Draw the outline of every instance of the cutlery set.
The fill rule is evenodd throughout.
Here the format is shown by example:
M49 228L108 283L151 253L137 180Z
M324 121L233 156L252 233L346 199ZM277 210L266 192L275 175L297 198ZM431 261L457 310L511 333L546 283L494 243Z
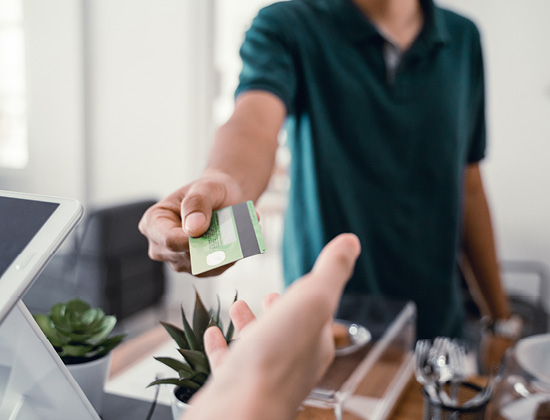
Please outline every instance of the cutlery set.
M489 382L488 386L476 392L473 396L469 395L466 400L459 392L464 388L466 376L466 351L464 346L460 341L444 337L438 337L433 340L418 340L415 349L415 375L417 380L423 387L431 402L445 407L467 409L475 407L486 402L490 395L492 380Z

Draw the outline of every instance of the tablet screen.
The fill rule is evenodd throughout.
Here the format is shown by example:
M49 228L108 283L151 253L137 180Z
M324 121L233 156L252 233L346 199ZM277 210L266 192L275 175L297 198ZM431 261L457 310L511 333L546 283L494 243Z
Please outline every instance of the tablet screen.
M0 323L16 303L25 293L64 240L77 224L83 213L82 206L77 200L5 191L0 191Z
M2 219L0 226L0 279L7 269L28 244L59 206L59 203L35 201L10 197L0 197L0 215Z

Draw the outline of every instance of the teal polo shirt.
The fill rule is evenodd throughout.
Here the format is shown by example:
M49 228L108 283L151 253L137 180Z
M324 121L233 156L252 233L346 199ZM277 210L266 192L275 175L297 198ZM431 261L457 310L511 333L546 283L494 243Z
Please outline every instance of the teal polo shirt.
M418 337L461 335L462 305L456 273L456 261L460 232L464 169L466 165L483 159L485 150L484 88L482 54L478 30L470 20L423 0L425 23L415 42L403 55L393 77L389 78L384 59L384 39L366 17L348 0L294 0L273 4L261 10L247 32L241 50L243 66L236 95L249 90L265 90L277 95L284 103L288 113L286 127L291 154L289 202L285 217L283 248L285 282L289 283L310 270L323 246L341 232L354 232L361 240L362 252L345 293L380 295L413 300L418 306Z

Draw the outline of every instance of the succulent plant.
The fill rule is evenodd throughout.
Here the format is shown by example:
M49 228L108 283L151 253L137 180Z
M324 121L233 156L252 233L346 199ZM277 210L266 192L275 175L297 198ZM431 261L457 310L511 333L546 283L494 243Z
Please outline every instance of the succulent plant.
M168 357L155 357L155 359L177 372L177 377L158 379L152 382L148 386L160 384L171 384L187 390L187 396L183 398L184 402L205 383L211 372L209 362L204 347L203 333L211 326L217 326L223 332L223 325L220 315L220 304L218 298L218 307L216 311L206 308L202 301L198 292L195 291L195 304L192 322L192 327L187 319L182 305L181 313L183 329L169 323L160 321L163 326L178 346L178 351L182 357L181 360ZM224 335L227 344L231 341L234 331L233 323L231 321ZM234 301L238 300L236 293Z
M49 314L37 314L33 315L36 322L65 364L71 364L98 359L107 354L119 344L126 337L125 333L110 336L117 322L116 316L106 315L102 309L92 307L85 301L78 299L74 299L64 303L57 303L51 307Z

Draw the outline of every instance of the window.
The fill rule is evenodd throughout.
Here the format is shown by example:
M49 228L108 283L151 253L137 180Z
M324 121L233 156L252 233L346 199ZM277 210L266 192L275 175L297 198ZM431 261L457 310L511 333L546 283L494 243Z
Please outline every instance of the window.
M22 168L26 166L28 159L26 95L25 70L23 13L22 0L0 0L0 167L17 168Z

